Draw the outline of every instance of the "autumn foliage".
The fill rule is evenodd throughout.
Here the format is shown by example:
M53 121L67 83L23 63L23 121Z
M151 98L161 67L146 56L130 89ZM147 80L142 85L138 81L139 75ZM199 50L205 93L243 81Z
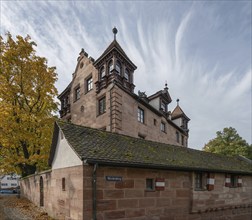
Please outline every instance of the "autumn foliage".
M25 37L17 36L16 40L7 32L5 41L1 35L0 80L0 169L5 172L14 172L21 173L23 177L46 168L52 136L52 132L54 119L53 115L57 110L57 105L54 100L57 95L57 90L54 85L57 79L57 75L55 71L55 67L47 67L47 60L43 57L37 56L34 48L36 45L29 36Z
M223 131L218 131L216 132L217 136L213 139L208 142L203 148L203 150L209 152L222 154L228 156L235 156L240 155L252 160L252 146L247 143L237 132L235 128L230 127L228 128L224 128Z

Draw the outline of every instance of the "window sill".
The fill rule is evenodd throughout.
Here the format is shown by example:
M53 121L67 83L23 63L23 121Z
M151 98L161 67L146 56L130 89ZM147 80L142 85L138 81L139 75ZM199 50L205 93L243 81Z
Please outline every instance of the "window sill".
M102 113L100 113L96 116L98 117L105 114L106 112L106 111Z
M94 88L91 89L86 91L85 94L86 94L92 91L93 89Z

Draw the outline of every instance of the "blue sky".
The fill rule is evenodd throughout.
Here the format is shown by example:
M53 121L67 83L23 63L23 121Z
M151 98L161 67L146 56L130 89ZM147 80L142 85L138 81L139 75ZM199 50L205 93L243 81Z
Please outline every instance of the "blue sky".
M251 44L252 34L251 1L131 1L46 1L1 1L1 36L8 30L13 36L18 35L26 36L28 33L38 45L37 50L38 54L47 58L49 66L57 66L58 80L56 86L60 92L68 85L74 72L78 55L82 47L90 56L97 59L113 39L112 29L115 25L118 30L117 39L124 50L138 68L135 72L135 94L138 90L145 91L150 95L163 88L166 81L173 101L169 106L170 111L176 106L176 99L180 98L180 106L191 120L189 124L190 132L189 147L200 149L211 139L215 138L217 131L230 126L234 127L245 140L251 144L251 77L252 73L251 62Z

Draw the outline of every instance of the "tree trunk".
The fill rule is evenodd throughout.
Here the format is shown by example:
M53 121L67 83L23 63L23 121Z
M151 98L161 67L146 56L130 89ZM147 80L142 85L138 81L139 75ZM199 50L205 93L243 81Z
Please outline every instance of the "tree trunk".
M36 165L22 164L19 165L19 166L22 172L22 177L24 177L35 173L36 171Z

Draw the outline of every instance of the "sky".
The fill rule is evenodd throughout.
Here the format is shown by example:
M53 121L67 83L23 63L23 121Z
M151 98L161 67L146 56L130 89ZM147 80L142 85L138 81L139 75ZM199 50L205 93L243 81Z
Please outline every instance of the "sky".
M19 35L25 37L28 33L37 44L36 53L47 58L49 66L56 66L58 75L56 86L60 94L70 82L77 63L77 58L82 48L96 60L113 40L112 28L116 26L118 30L117 40L128 56L137 67L134 76L135 92L145 91L148 96L164 88L166 81L173 101L168 107L172 111L176 105L176 98L180 99L179 105L190 119L189 126L189 148L201 149L210 140L216 137L216 133L226 127L234 127L242 138L251 144L252 134L252 120L251 116L252 96L251 92L252 78L251 56L252 44L252 5L251 1L95 1L7 1L1 0L0 22L1 26L1 37L8 31L14 36Z

